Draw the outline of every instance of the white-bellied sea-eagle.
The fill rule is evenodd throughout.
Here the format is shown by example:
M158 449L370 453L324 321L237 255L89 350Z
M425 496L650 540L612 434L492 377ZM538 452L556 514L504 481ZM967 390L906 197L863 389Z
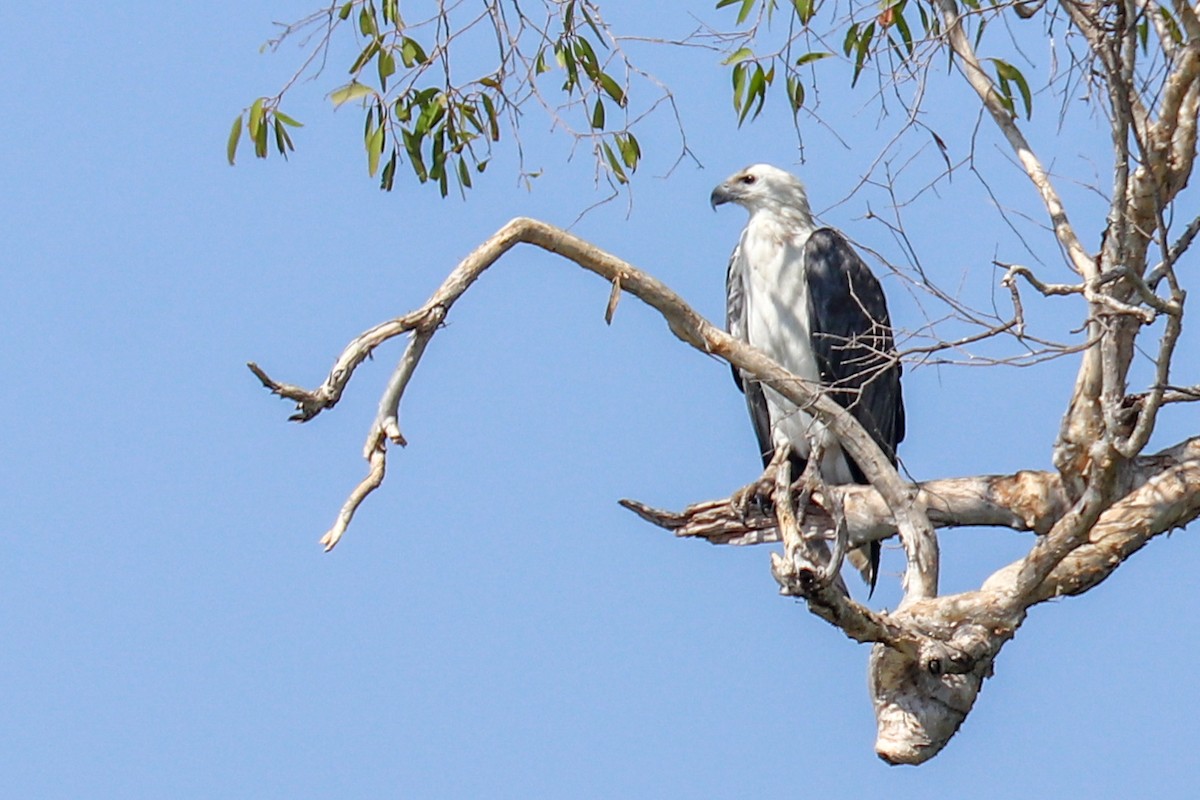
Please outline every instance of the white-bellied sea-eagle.
M712 206L733 202L749 211L749 220L732 255L727 274L727 326L733 336L756 347L799 378L819 387L854 416L893 462L906 429L901 390L901 366L896 356L890 320L881 285L840 232L815 225L803 184L795 176L770 165L758 164L736 173L712 190ZM825 453L819 466L823 479L832 484L867 483L865 475L822 424L769 388L734 369L734 380L745 395L764 465L769 464L778 448L789 448L793 479L803 470L811 450L810 440L819 442ZM874 541L857 562L873 592L878 573L879 544Z

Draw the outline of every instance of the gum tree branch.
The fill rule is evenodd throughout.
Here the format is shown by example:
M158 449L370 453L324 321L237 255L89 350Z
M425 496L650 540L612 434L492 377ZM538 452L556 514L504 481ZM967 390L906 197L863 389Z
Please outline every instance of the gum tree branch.
M844 409L755 350L708 323L660 281L587 242L546 223L520 217L506 225L465 258L421 308L373 328L349 342L323 384L312 391L275 381L253 363L250 367L265 387L298 405L293 419L304 421L337 403L355 370L379 344L408 332L412 337L383 394L363 452L370 467L321 541L328 550L337 543L360 505L384 480L388 444L405 444L399 426L399 404L428 343L456 302L482 273L520 242L558 254L604 279L611 288L605 313L611 319L618 292L629 292L658 311L676 337L704 353L715 355L766 383L825 423L872 481L870 486L825 486L806 482L793 506L789 475L780 472L776 498L782 516L740 506L734 498L697 505L676 516L623 500L642 517L685 536L699 536L718 543L778 542L780 526L791 531L784 558L773 553L772 570L784 593L804 598L811 613L838 627L854 641L875 643L870 658L871 693L878 724L877 753L892 763L919 763L940 752L969 712L999 652L1023 622L1030 606L1057 594L1077 593L1100 582L1125 558L1161 531L1186 524L1200 514L1200 439L1190 440L1158 455L1133 459L1107 482L1111 495L1093 491L1073 500L1057 474L1035 472L934 481L913 486L904 482L870 437ZM1027 557L995 573L978 592L942 597L936 595L937 547L933 526L999 525L1040 534ZM898 534L907 554L904 601L895 612L876 612L852 600L830 568L811 556L816 543L827 538L836 531L838 549ZM1189 398L1190 390L1158 385L1146 399L1150 404ZM1037 281L1018 269L1007 277ZM1068 287L1062 293L1082 292L1084 287Z
M991 80L984 71L972 45L963 28L955 3L951 0L934 0L942 18L949 47L960 60L963 75L978 95L995 123L1009 143L1023 168L1041 197L1051 220L1056 237L1063 247L1074 270L1086 279L1096 273L1095 261L1083 246L1068 216L1064 205L1040 160L1004 105Z
M641 299L663 315L672 333L698 350L720 357L755 376L828 425L848 453L878 487L898 521L899 532L910 561L905 577L906 597L916 598L936 596L938 560L936 539L931 525L890 462L857 421L833 400L804 383L759 352L707 322L664 284L620 259L567 232L537 220L518 218L507 224L463 260L422 308L376 327L354 339L340 355L326 382L312 392L274 381L257 365L250 366L262 383L274 393L297 402L298 413L291 418L304 422L337 402L354 369L382 342L408 331L421 329L429 337L453 304L482 273L519 242L528 243L557 254ZM408 365L403 380L392 378L390 393L368 435L367 452L373 454L385 436L402 441L392 408L398 405L402 391L424 348L423 343ZM375 468L353 494L360 503L378 483L373 481ZM331 548L341 535L336 525L322 540ZM338 521L347 518L344 510Z

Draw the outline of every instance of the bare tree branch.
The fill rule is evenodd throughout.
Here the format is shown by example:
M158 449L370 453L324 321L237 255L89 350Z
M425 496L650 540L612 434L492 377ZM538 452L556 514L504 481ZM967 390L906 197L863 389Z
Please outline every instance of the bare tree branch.
M1010 144L1022 166L1042 198L1053 224L1056 237L1064 248L1075 271L1086 279L1096 273L1095 261L1082 245L1068 217L1064 206L1045 169L1022 132L1016 124L1010 111L1004 106L991 80L984 71L964 30L955 3L951 0L934 0L945 25L945 33L950 47L961 61L964 77L979 96L997 126Z
M905 579L906 595L915 598L936 596L938 557L936 539L931 526L889 460L856 420L832 399L798 379L753 348L735 339L705 320L661 282L576 236L535 219L519 218L507 224L460 263L422 308L376 327L354 339L341 354L325 383L311 392L273 381L257 366L251 367L265 386L277 394L296 401L299 411L292 419L306 420L337 402L354 369L380 343L409 330L422 328L430 335L442 317L483 272L520 241L560 255L614 284L661 312L675 336L703 352L714 354L756 377L828 425L843 447L880 490L899 523L900 536L910 557ZM403 380L395 379L389 384L398 388L386 405L396 402L421 353L416 351ZM383 433L381 421L377 418L368 437L368 451L374 453L373 444ZM356 493L355 508L370 492ZM323 542L338 541L330 532Z
M401 399L427 347L456 302L483 272L521 242L552 252L601 277L609 287L604 318L610 322L624 291L659 311L677 338L761 381L823 423L871 481L870 486L825 486L814 469L793 483L787 459L777 459L767 476L774 499L768 510L745 502L745 491L670 513L627 499L621 505L676 535L722 544L784 543L783 554L772 553L771 568L783 594L804 599L809 610L859 642L874 643L868 668L877 723L876 751L890 763L922 763L940 751L965 719L1002 649L1038 603L1094 588L1152 538L1200 518L1200 436L1151 456L1142 455L1164 404L1200 401L1200 386L1172 386L1172 363L1182 330L1185 297L1174 268L1200 231L1199 216L1170 245L1176 200L1194 170L1200 111L1200 16L1188 0L1171 0L1172 16L1156 0L1060 1L1056 11L1040 0L1020 0L1010 7L1022 19L1045 13L1070 26L1066 79L1052 76L1048 85L1065 96L1085 95L1111 127L1112 185L1089 187L1108 204L1097 255L1086 250L1047 169L1016 121L1009 82L1016 69L999 59L980 58L966 28L1008 14L1009 5L961 12L956 0L930 0L942 23L922 15L926 38L900 46L890 33L900 27L904 8L885 9L865 36L854 22L856 77L868 57L886 61L875 97L885 117L898 101L906 117L858 186L876 185L882 171L894 209L901 207L893 184L917 159L892 148L902 135L924 126L921 105L932 53L946 53L978 97L1036 190L1077 283L1044 282L1028 267L995 261L1014 303L1011 320L996 309L978 313L929 281L897 214L883 221L913 264L911 285L924 287L948 308L912 335L935 342L905 351L923 361L1003 333L1016 337L1026 351L1020 364L1078 351L1082 362L1052 455L1058 473L1032 471L907 483L854 418L824 393L707 322L659 280L574 235L537 220L515 218L467 256L422 307L366 331L347 345L323 383L314 390L275 381L253 362L248 366L268 390L297 404L292 420L307 421L338 402L355 370L380 344L406 333L412 336L383 393L363 450L369 467L321 541L328 551L337 544L360 505L384 480L388 446L406 444L398 422ZM515 133L517 108L527 99L540 103L567 134L596 146L598 169L624 176L617 155L601 156L606 129L593 105L589 129L580 134L563 121L564 111L587 111L592 100L622 109L623 132L672 96L667 88L631 65L592 2L587 24L611 51L592 65L599 71L621 66L622 87L568 80L567 101L557 105L535 85L541 58L556 52L550 26L528 18L519 6L488 3L501 57L495 76L477 84L499 99ZM938 597L939 553L934 527L999 526L1037 534L1025 556L995 571L977 590ZM874 611L851 599L837 572L846 549L898 535L906 557L903 601L896 611ZM804 99L792 45L820 36L792 23L783 47L756 53L749 47L767 27L773 4L761 3L749 27L727 35L701 29L694 36L721 50L754 62L757 88L734 99L748 109L753 94L760 106L776 62L782 63L794 112ZM1018 286L1021 280L1045 297L1079 295L1084 343L1069 346L1028 335ZM637 77L659 87L664 95L639 116L618 99ZM457 36L440 5L437 49L426 62L446 70L445 95L452 93L446 49ZM1149 389L1130 394L1130 366L1139 351L1155 364ZM956 166L937 133L932 135L947 165L918 195L964 164L975 170L974 151ZM1166 317L1154 354L1137 337L1160 317ZM949 341L930 332L948 320L974 327ZM561 8L547 7L548 20L563 19L566 40L575 35ZM895 89L904 79L918 84L911 99ZM1147 253L1153 245L1161 262L1148 271ZM536 41L536 54L521 52L524 36ZM520 98L503 94L515 82L526 93ZM1035 263L1046 263L1022 238ZM983 68L995 62L996 82ZM1152 26L1159 45L1146 44ZM423 61L407 85L428 68ZM327 48L328 28L316 51Z
M336 545L360 504L384 479L388 442L404 444L398 422L398 405L427 344L455 302L483 272L517 244L528 243L560 255L658 310L675 336L704 353L716 355L767 384L826 424L872 481L871 487L834 487L805 483L794 513L788 469L778 471L775 515L747 509L734 499L697 506L675 516L626 500L622 504L679 535L700 536L719 543L776 542L784 529L785 553L772 555L772 570L784 593L804 598L810 610L857 641L877 643L870 656L872 693L878 722L877 753L893 763L920 763L940 751L967 715L999 652L1023 622L1030 606L1056 594L1072 593L1096 584L1151 537L1200 516L1200 438L1155 456L1137 459L1073 499L1058 476L1033 472L938 481L914 486L906 485L873 440L843 408L757 351L711 325L657 279L567 232L535 220L519 218L506 225L463 260L421 308L357 336L340 356L325 383L312 392L277 382L252 364L256 377L273 392L297 402L297 419L305 420L336 403L355 369L380 343L409 331L413 337L385 390L364 447L370 470L347 500L322 543L328 550ZM938 598L936 525L1002 525L1041 534L1026 557L999 571L977 592ZM850 599L832 567L847 546L888 537L898 531L907 556L904 602L892 613L872 611ZM1166 401L1169 389L1162 383L1143 401L1146 406ZM831 534L837 543L832 559L820 554ZM1012 268L1008 277L1036 278ZM606 317L615 310L610 290Z

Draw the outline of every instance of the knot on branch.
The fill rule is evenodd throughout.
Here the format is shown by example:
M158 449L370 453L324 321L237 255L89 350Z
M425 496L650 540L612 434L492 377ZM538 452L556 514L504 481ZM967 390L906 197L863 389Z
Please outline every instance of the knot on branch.
M813 602L830 605L826 592L846 592L838 574L821 565L813 563L799 553L795 553L790 557L776 553L771 553L771 573L780 586L781 595L801 598Z
M934 616L915 615L903 611L891 616L889 622L917 637L915 648L906 641L878 643L873 647L869 662L869 682L877 720L876 753L890 764L920 764L935 756L950 740L971 710L985 679L991 676L993 661L1004 636L994 637L992 627L975 622L957 622L947 638L930 638L930 632L945 627L939 619L949 599L921 601Z
M264 387L276 395L295 402L297 411L289 417L289 421L307 422L322 411L336 405L339 395L329 390L327 383L315 390L308 390L298 385L276 382L260 367L254 362L248 362L247 366ZM331 376L331 380L336 376Z
M877 720L876 754L889 764L920 764L934 757L948 743L970 711L981 687L984 676L977 667L957 673L943 671L937 675L921 661L888 646L877 644L872 649L869 667L869 683Z
M412 322L411 329L420 334L427 335L432 335L443 323L447 314L447 309L445 305L438 303L420 310Z
M931 676L938 677L945 675L962 675L972 672L985 661L989 664L996 653L993 638L989 636L989 630L984 626L972 623L965 623L957 626L949 640L933 639L925 639L920 644L918 661Z

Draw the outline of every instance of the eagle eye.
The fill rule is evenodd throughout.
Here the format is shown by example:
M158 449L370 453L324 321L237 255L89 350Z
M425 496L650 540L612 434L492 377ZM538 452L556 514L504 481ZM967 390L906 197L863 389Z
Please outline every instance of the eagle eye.
M740 180L741 183L745 185L753 185L756 181L756 176L748 174L743 176Z

